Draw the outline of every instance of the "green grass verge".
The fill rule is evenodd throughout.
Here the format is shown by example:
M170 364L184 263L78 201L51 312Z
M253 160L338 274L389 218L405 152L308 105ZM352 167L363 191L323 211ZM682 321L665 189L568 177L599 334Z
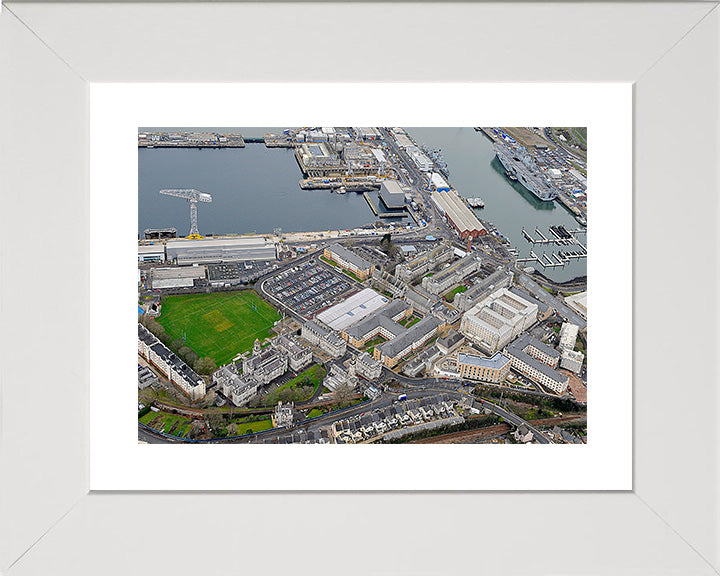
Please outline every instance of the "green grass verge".
M281 398L281 393L286 390L298 391L298 395L290 400L297 402L303 402L309 400L315 393L322 382L327 372L321 365L313 365L277 389L266 396L263 402L265 406L275 406ZM312 387L312 393L300 396L300 389L304 387Z
M461 285L449 291L444 295L444 299L449 302L452 302L456 294L464 292L467 290L467 286Z
M281 318L279 313L252 291L231 292L168 296L162 301L162 313L158 321L172 338L181 338L184 331L187 344L201 357L207 356L213 359L218 366L228 363L238 354L251 349L256 338L263 339L268 336L274 322Z
M307 418L314 418L322 415L326 412L318 408L314 408L307 414Z
M237 424L237 435L241 435L259 432L266 430L272 429L272 422L270 418L265 419L260 420L253 422L242 422Z

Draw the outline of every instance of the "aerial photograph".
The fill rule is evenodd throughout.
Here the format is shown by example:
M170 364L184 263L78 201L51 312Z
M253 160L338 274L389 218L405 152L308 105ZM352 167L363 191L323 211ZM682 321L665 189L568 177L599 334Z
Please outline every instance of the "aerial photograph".
M587 128L571 127L139 127L138 132L138 439L140 444L587 444Z

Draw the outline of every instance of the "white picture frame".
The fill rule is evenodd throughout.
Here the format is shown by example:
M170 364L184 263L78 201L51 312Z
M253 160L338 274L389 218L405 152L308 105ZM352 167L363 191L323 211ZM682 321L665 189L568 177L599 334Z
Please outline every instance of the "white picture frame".
M0 570L4 574L123 574L150 571L224 573L237 567L315 573L332 564L351 574L441 574L465 570L527 574L715 574L720 566L718 539L719 502L716 349L712 298L700 316L687 314L688 289L717 294L715 251L717 244L718 12L714 3L602 4L207 4L37 4L16 2L4 5L0 18L0 66L3 140L0 157L3 199L0 260L2 344L2 482L0 496ZM615 493L242 493L88 493L89 206L89 83L144 81L281 81L629 81L634 83L634 263L634 491ZM389 32L376 43L364 40L362 56L374 64L362 67L359 53L348 52L334 71L301 68L302 54L285 51L291 32L249 59L247 45L263 45L267 30L320 30L338 41L380 25ZM382 58L402 38L418 41L449 30L421 61L410 49ZM692 250L682 241L655 245L670 223L671 230L693 230ZM678 382L694 384L691 410L678 411ZM582 42L545 67L541 55L566 48L580 29ZM673 146L667 135L678 125L693 138L692 146ZM324 562L298 563L310 546ZM158 519L148 534L138 523L148 513ZM510 22L516 34L510 45L500 24ZM693 435L677 427L691 414ZM670 264L677 284L668 285L665 271ZM678 206L678 193L695 201ZM331 35L337 25L346 26L341 37Z

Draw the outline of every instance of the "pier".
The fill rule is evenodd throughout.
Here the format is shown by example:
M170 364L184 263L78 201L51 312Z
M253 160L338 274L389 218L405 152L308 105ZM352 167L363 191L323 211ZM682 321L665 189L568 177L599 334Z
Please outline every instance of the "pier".
M546 236L537 226L534 231L536 236L531 236L523 227L522 232L525 239L533 245L547 245L560 246L564 249L548 254L544 251L540 257L531 249L529 258L517 258L516 263L523 263L534 262L546 268L564 267L570 260L587 258L587 247L578 240L577 235L586 233L585 229L568 230L563 226L550 226L550 237ZM518 249L513 249L515 254L519 253Z

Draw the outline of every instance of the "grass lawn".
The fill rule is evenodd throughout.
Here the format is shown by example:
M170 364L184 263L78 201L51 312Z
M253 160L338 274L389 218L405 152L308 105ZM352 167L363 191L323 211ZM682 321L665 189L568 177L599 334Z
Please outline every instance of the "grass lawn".
M366 349L368 348L372 348L383 343L387 341L387 339L382 336L376 336L378 337L372 339L367 342L366 343Z
M444 295L445 300L449 302L452 302L456 294L464 292L467 290L467 286L461 285L451 290Z
M270 393L264 398L264 406L272 406L277 405L281 392L288 389L293 390L301 388L305 386L312 386L312 393L308 396L302 398L298 397L293 400L296 402L301 402L309 400L315 393L328 372L320 365L313 365L274 391Z
M322 415L326 412L318 408L313 408L307 415L308 419L317 417Z
M362 282L363 281L352 272L341 267L340 265L324 256L321 256L320 259L330 265L334 266L340 270L345 274L349 276L358 282Z
M184 330L187 344L201 357L207 356L213 359L218 366L228 363L238 354L251 349L256 338L263 339L268 336L274 322L281 318L279 313L252 291L180 295L165 297L162 302L162 314L157 320L173 338L181 338Z
M272 422L270 418L265 419L253 422L242 422L237 425L237 435L241 435L258 432L271 429L272 427Z
M174 436L181 437L188 433L191 427L191 420L182 416L160 412L155 412L151 411L140 418L140 422L149 426L155 429Z
M407 328L408 328L420 321L420 318L414 315L413 315L408 318L405 318L400 321L399 324Z

